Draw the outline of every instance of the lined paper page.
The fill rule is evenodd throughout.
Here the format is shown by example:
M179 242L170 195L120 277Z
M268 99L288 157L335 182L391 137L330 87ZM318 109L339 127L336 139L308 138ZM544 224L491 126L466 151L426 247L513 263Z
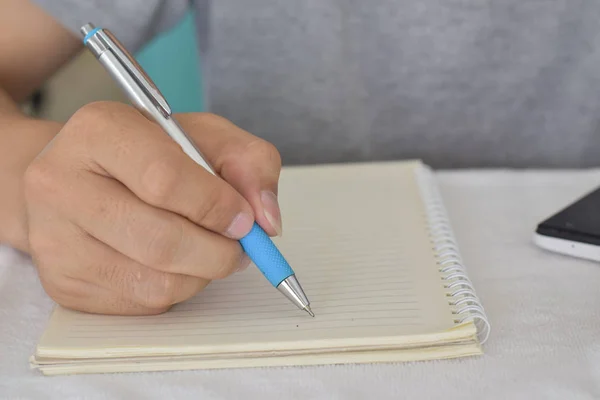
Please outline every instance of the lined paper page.
M39 346L40 351L65 347L82 356L91 349L111 348L116 351L135 354L134 348L153 354L197 352L201 353L259 351L316 348L333 345L350 346L360 343L374 344L382 338L441 332L454 326L451 312L427 237L423 209L413 169L420 165L412 162L289 168L282 172L279 196L284 220L284 237L274 239L294 269L309 298L316 317L312 318L294 306L269 284L255 267L251 266L244 272L213 283L195 298L174 307L166 314L148 317L124 317L91 315L57 308Z

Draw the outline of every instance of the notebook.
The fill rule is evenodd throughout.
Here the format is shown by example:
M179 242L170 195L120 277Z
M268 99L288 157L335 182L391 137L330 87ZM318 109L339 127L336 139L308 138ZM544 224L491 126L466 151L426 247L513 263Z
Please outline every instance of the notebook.
M315 318L298 309L272 287L253 264L243 272L212 283L195 297L158 316L109 316L88 314L56 307L30 361L32 366L46 375L308 365L419 361L480 355L490 330L489 322L465 267L431 168L418 160L286 167L281 173L279 195L284 225L284 235L274 240L295 271L309 298Z

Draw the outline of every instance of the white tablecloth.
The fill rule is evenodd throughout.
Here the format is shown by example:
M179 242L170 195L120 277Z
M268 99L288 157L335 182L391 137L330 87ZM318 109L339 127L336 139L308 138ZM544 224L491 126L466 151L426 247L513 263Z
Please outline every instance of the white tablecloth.
M492 333L482 357L474 358L404 364L330 366L295 368L284 368L46 377L29 369L28 360L47 319L51 304L37 281L35 272L28 259L7 248L0 248L0 398L140 398L153 399L176 398L203 399L239 398L248 399L357 399L361 398L470 399L600 399L600 265L545 252L532 245L531 236L536 223L585 192L600 185L600 171L540 171L536 172L498 171L455 172L438 173L441 189L472 280L490 318Z

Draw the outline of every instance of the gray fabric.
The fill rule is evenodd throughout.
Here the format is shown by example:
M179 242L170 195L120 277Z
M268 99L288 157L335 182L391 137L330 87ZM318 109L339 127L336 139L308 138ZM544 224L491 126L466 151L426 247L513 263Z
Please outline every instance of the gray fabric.
M598 129L600 102L600 24L600 2L588 0L423 0L417 1L371 0L305 0L297 3L278 0L219 0L210 3L209 28L203 22L202 31L209 34L209 81L211 110L228 118L248 130L276 144L286 164L370 160L420 157L435 167L501 166L581 166L600 165L600 139ZM126 42L137 45L151 36L153 26L161 27L181 15L183 0L115 1L37 0L68 25L93 15L126 38ZM210 0L196 0L199 8Z
M188 0L53 0L31 0L79 36L79 28L87 23L92 22L99 26L110 29L129 50L135 51L156 34L173 26L188 8Z

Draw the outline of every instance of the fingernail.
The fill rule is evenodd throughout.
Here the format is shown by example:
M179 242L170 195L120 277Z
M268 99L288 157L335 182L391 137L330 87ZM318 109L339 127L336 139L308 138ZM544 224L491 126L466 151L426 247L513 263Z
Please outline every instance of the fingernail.
M241 272L247 269L250 264L251 264L251 260L248 255L244 252L243 251L241 258L240 265L236 271L237 272Z
M261 191L261 200L263 204L265 216L277 234L277 236L282 236L282 226L280 208L276 196L273 192L269 191Z
M249 233L252 228L254 221L253 217L248 213L242 212L237 214L230 225L226 231L226 235L234 239L241 239Z

